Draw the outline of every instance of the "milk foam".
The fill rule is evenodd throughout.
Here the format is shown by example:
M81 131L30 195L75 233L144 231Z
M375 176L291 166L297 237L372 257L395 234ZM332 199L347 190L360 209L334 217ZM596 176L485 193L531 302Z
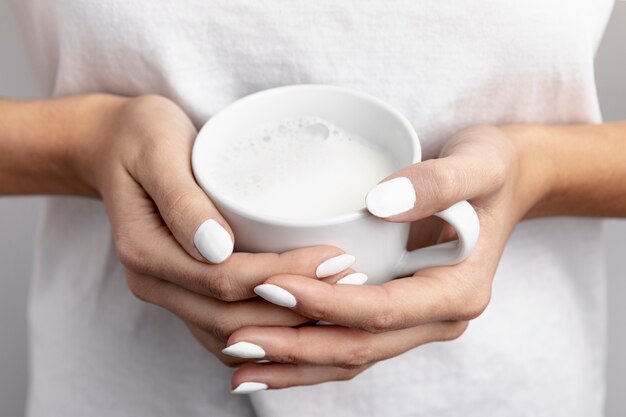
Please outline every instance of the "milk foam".
M397 162L388 151L321 118L308 116L266 124L248 137L235 138L225 141L222 148L207 157L212 187L220 194L227 197L240 206L259 214L284 219L318 219L346 213L363 208L365 197L371 187L399 168Z

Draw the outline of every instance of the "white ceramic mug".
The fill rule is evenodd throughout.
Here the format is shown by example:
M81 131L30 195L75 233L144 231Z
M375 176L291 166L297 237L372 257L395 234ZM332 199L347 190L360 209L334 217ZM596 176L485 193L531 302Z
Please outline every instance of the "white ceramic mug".
M400 113L380 100L362 93L339 87L319 85L295 85L262 91L238 100L212 117L199 132L193 148L192 165L196 180L216 205L233 230L235 236L236 250L252 252L279 252L312 245L333 245L356 257L355 270L367 274L371 283L381 283L399 276L406 276L426 267L455 264L467 257L475 246L479 232L479 221L473 208L467 201L462 201L435 215L452 225L459 237L458 241L440 244L412 251L405 250L411 224L386 222L372 215L364 208L360 210L328 218L309 220L270 219L255 212L253 207L247 207L215 191L205 167L205 155L209 154L215 142L248 135L267 122L304 116L317 116L382 146L389 150L404 167L421 161L421 149L417 135L408 120Z

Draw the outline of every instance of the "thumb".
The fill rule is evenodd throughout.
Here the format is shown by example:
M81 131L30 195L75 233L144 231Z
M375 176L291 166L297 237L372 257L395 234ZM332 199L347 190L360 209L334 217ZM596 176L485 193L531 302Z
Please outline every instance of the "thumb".
M160 156L149 158L153 163L148 162L139 169L136 177L140 184L153 200L168 228L179 243L190 255L199 260L217 264L222 262L229 258L233 251L234 243L233 234L229 226L207 195L196 183L192 173L190 158L191 150L186 145L179 149L169 149Z
M366 204L368 209L373 215L394 222L412 222L432 215L449 207L462 200L468 200L492 191L495 183L489 179L487 169L475 158L454 154L445 158L430 160L415 164L398 171L385 179L369 191L366 197Z

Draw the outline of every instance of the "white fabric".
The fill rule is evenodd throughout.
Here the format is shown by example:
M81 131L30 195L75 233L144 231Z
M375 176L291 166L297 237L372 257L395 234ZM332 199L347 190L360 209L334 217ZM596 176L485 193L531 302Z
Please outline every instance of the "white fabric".
M513 234L497 273L491 305L458 341L428 345L377 365L352 381L242 396L228 394L230 372L197 344L178 319L163 310L135 300L126 288L121 267L115 256L109 225L101 202L74 198L57 198L49 200L40 235L30 304L31 366L30 416L319 416L601 416L604 396L605 322L605 286L600 221L574 218L554 218L522 223ZM477 123L535 122L542 123L599 122L600 116L594 83L593 57L612 6L612 0L491 0L475 2L436 0L296 0L277 2L246 0L147 0L55 1L13 0L44 87L54 96L100 91L131 95L158 93L177 101L199 125L234 99L258 90L291 83L329 83L366 91L394 105L410 118L422 139L426 158L435 156L447 137L458 128Z

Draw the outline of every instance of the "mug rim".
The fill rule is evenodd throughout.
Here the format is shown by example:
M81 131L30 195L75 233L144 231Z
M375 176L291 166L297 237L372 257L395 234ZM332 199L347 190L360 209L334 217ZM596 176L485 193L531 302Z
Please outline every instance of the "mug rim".
M359 91L344 87L320 84L296 84L271 88L252 93L236 100L219 111L203 124L197 135L193 145L191 161L193 174L197 182L204 191L217 206L223 206L228 210L240 216L254 221L276 226L297 227L311 227L330 226L349 222L370 216L366 207L333 216L316 219L288 219L260 214L248 209L244 209L236 200L223 195L217 192L196 173L201 171L201 163L199 153L195 151L203 131L207 130L227 112L231 112L249 101L268 96L280 94L288 90L316 90L338 92L354 96L379 106L397 119L409 135L413 150L411 165L421 161L421 149L418 136L414 128L404 115L387 103L371 95Z

